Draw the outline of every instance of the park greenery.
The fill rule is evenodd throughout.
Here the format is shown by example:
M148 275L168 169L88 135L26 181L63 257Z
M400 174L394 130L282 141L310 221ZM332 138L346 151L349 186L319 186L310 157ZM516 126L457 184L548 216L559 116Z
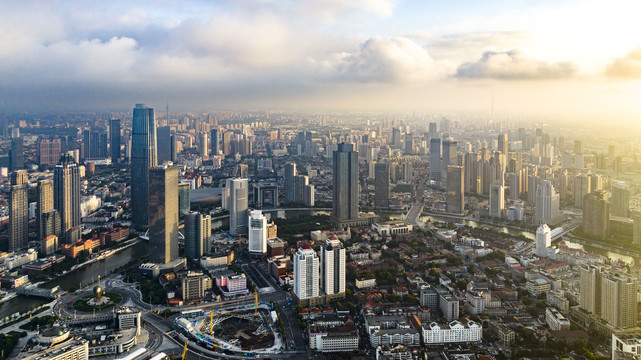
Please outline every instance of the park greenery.
M11 353L17 344L20 338L25 336L28 334L25 332L17 332L13 331L5 334L0 334L0 360L8 359Z

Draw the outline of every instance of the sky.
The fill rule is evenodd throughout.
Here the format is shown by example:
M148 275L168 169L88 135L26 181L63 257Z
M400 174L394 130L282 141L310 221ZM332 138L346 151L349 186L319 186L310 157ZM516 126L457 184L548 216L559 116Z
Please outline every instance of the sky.
M140 102L161 108L168 102L175 111L201 111L247 109L462 112L489 112L493 101L496 113L581 119L641 119L641 6L638 1L544 0L536 1L332 0L108 1L19 1L0 1L0 111L123 111Z

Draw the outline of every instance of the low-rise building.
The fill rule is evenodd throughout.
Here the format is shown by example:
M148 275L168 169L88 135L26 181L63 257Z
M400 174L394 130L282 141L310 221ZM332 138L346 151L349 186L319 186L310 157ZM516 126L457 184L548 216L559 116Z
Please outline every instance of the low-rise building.
M437 324L435 321L429 324L423 325L423 340L424 344L428 345L452 343L457 343L476 342L482 340L482 326L473 321L469 321L464 324L458 321L453 321L448 324Z
M546 312L546 323L550 326L550 330L555 331L559 331L570 330L570 321L561 314L556 308L552 307L547 307Z
M392 235L408 234L413 231L413 227L411 224L401 223L391 223L385 224L375 223L371 225L373 230L377 232L378 234L383 236Z
M551 284L545 280L543 279L537 278L539 279L535 279L527 281L526 285L526 289L532 296L536 297L542 294L546 293L551 290Z
M636 331L631 333L612 333L611 346L612 360L632 360L630 359L638 360L641 356L641 332Z
M351 325L336 327L310 326L308 331L309 339L309 345L311 350L321 352L341 352L358 350L359 338L358 332L355 326Z
M357 278L355 281L355 284L358 289L368 288L377 286L376 285L376 279L374 278L360 278L362 279Z

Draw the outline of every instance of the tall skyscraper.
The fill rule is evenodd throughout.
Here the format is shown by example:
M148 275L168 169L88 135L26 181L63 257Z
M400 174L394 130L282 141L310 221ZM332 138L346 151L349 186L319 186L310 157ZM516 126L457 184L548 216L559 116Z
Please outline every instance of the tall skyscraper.
M43 221L43 215L46 213L54 210L54 186L52 180L42 180L38 182L37 214L36 218L38 233L38 241L41 241L45 236L45 225Z
M133 110L132 131L131 174L131 193L132 225L139 230L144 230L148 228L150 223L149 208L149 174L150 168L155 167L157 163L156 130L154 109L146 107L144 104L137 104Z
M450 165L447 168L446 198L447 212L450 213L460 214L464 213L464 207L465 203L464 196L464 169L462 166Z
M549 227L544 223L537 228L536 236L536 240L535 255L542 257L548 257L548 248L551 247L551 231Z
M385 163L375 163L375 185L374 202L376 208L389 208L390 179L390 175L389 164Z
M202 131L199 135L198 139L199 141L198 146L198 150L201 156L204 157L209 156L209 145L207 133L203 132Z
M401 145L401 129L397 128L393 128L392 131L392 146L399 148Z
M508 134L506 133L502 133L498 135L498 150L502 153L507 156L508 152Z
M294 256L293 264L294 276L293 292L299 300L306 299L320 296L319 287L319 258L314 250L307 246L298 249Z
M28 197L28 176L26 170L16 170L11 175L11 189L9 199L9 251L16 251L27 247L29 238L28 225L29 220Z
M441 173L441 177L447 176L447 167L450 165L457 165L457 141L450 138L443 140L442 147L442 158L441 167L442 165Z
M249 225L248 246L248 250L250 254L262 255L267 252L267 221L261 210L252 210L248 216Z
M149 182L148 215L149 237L150 241L149 254L149 258L152 263L165 264L170 262L178 257L178 229L179 217L178 182L179 170L177 166L158 166L149 170L148 177Z
M632 328L637 326L638 313L637 306L637 279L622 274L604 273L602 276L601 318L611 325L617 328L624 329Z
M435 122L430 122L429 125L429 134L428 132L429 138L433 138L437 137L438 133L437 128L437 123Z
M580 284L579 306L586 311L596 316L601 316L602 302L601 303L602 287L602 276L601 269L595 265L587 264L580 264Z
M179 214L184 214L190 211L190 183L183 182L178 184L179 198Z
M331 295L340 294L345 292L345 283L346 279L345 264L346 259L345 250L339 240L326 240L326 243L322 246L320 254L320 268L321 290L327 295Z
M430 139L430 160L429 169L430 179L437 181L441 181L441 139L436 137Z
M502 179L494 181L490 186L489 199L489 213L490 217L502 218L505 205L504 196L504 184Z
M542 180L537 187L536 194L534 223L538 225L543 224L548 224L553 225L559 222L562 215L559 209L559 196L556 192L550 180Z
M215 128L210 131L211 151L212 156L219 155L220 151L220 145L219 130Z
M121 159L121 119L110 119L110 140L111 160L113 164L119 163Z
M613 181L612 186L612 193L611 210L612 216L615 216L628 218L630 215L630 190L627 184L623 182L619 181Z
M199 212L188 212L184 214L185 248L185 256L192 259L196 259L202 257L205 253L209 252L209 239L211 236L211 215L205 215Z
M171 135L171 126L163 126L157 128L157 142L158 146L157 151L157 155L158 163L162 164L167 161L172 161L171 156Z
M21 136L13 137L12 136L9 157L9 170L12 171L24 169L24 155L23 140Z
M341 143L333 154L333 208L332 215L335 219L342 220L347 220L358 219L359 215L358 211L359 207L359 189L358 185L359 177L358 152L354 151L353 144L345 143Z
M583 202L585 195L591 192L591 176L579 174L574 177L573 195L574 199L575 207L579 208L583 208Z
M610 204L607 198L607 194L604 190L599 190L586 195L585 196L583 202L583 230L586 234L603 238L607 237L609 235L610 213Z
M285 164L284 169L284 182L285 202L292 203L296 202L296 197L295 178L297 174L296 163L290 162Z
M54 170L54 208L60 213L61 223L61 231L65 232L71 228L80 226L81 222L81 214L80 203L81 199L80 182L80 175L78 166L74 160L69 154L65 154L60 159Z
M234 235L247 233L248 227L248 218L246 212L248 208L248 179L235 178L233 179L227 179L227 187L229 190L229 198L230 228L230 234Z

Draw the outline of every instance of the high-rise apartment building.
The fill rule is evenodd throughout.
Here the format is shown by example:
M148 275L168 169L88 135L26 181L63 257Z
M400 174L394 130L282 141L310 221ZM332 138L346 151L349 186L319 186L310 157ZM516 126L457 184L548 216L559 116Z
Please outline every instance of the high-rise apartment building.
M575 207L579 208L583 208L583 202L585 195L591 192L591 178L589 175L579 174L574 177L573 195Z
M110 142L111 160L113 164L118 164L121 160L121 119L110 119Z
M464 197L464 169L462 166L452 165L447 166L446 195L446 209L448 213L463 214L465 202Z
M28 247L29 234L28 221L29 223L28 193L28 175L26 170L16 170L11 175L11 190L9 196L9 251L16 251Z
M597 266L589 264L582 264L580 267L580 287L579 306L586 311L596 316L601 316L602 302L601 303L602 287L602 270Z
M65 232L71 228L80 226L81 222L81 212L80 205L81 201L80 176L78 165L70 155L66 154L61 157L54 170L54 208L59 212L61 220L61 231Z
M267 221L261 210L254 210L249 213L248 223L249 222L248 248L249 254L261 255L267 252Z
M561 220L562 216L559 209L560 203L559 195L556 193L551 181L549 180L542 180L537 187L535 202L535 211L534 222L536 225L545 224L553 225L557 223Z
M293 265L294 277L293 292L299 300L317 297L320 295L319 286L319 258L316 252L308 246L299 249L294 255Z
M177 166L157 166L149 171L149 196L148 201L149 233L150 245L149 247L150 261L159 264L167 264L178 257L178 231L179 215L178 182L179 170Z
M285 164L284 169L284 182L285 202L292 203L296 202L296 197L295 178L297 174L296 163L290 162Z
M132 131L131 174L131 193L132 225L139 230L144 230L148 228L150 223L149 208L150 187L149 170L157 165L156 127L155 120L154 109L146 107L144 104L137 104L133 110Z
M610 215L610 204L607 198L607 194L604 190L599 190L585 195L583 202L583 230L586 234L603 238L607 237L609 235Z
M614 181L612 184L611 214L613 216L623 217L628 218L630 215L630 190L629 186L625 183L620 181Z
M332 295L344 293L345 289L346 274L345 269L345 250L339 240L326 240L325 244L322 246L320 254L320 268L321 290L327 295Z
M489 213L490 217L502 218L505 206L504 193L504 184L502 179L494 181L490 186L489 199Z
M374 204L376 208L388 208L390 199L390 173L389 164L385 163L375 163L375 185L374 200Z
M37 214L36 218L38 234L38 241L42 240L46 236L51 234L45 235L45 229L43 219L44 214L54 210L54 186L52 180L42 180L38 182L37 192L38 190L37 207ZM61 234L53 234L58 236Z
M611 325L617 328L624 329L632 328L637 326L638 313L637 306L637 280L633 278L621 274L607 273L602 274L602 281L601 318Z
M227 188L229 192L229 199L228 203L230 216L230 234L234 235L247 233L248 227L248 218L246 212L248 208L248 179L235 178L233 179L227 179Z
M197 259L209 252L209 240L211 236L211 216L203 214L199 212L189 212L184 213L185 249L185 256L192 259Z
M60 157L62 150L62 146L60 138L52 139L44 139L40 138L37 143L37 152L38 164L40 171L44 170L49 169L56 165L57 162Z
M359 184L358 186L359 176L358 152L354 151L353 144L345 143L341 143L333 154L333 207L332 216L338 220L351 220L359 218L359 203Z
M441 181L441 139L436 137L430 139L430 158L429 169L430 179L437 181Z

